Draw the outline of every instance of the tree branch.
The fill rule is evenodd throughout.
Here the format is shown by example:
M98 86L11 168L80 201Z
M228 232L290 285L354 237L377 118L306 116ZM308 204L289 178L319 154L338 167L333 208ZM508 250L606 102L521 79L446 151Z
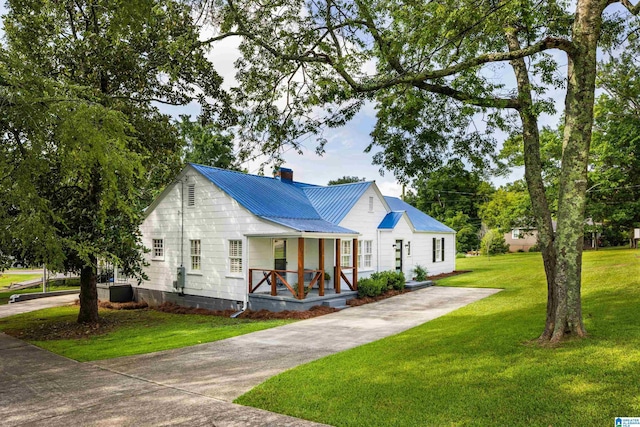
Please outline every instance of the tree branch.
M481 107L498 108L504 108L519 109L521 106L518 100L511 98L504 98L492 97L488 98L482 97L476 97L443 85L432 84L424 82L416 82L413 86L434 93L441 94L465 103Z
M620 0L620 2L630 13L634 15L638 15L640 12L640 0L634 7L629 0Z

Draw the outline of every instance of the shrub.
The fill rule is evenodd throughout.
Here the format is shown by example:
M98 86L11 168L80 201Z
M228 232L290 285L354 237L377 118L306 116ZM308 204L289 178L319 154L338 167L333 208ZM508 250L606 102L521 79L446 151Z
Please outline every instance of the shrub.
M427 279L428 275L428 270L423 267L419 265L417 265L413 270L415 276L415 280L420 281L424 281Z
M367 297L374 297L380 295L387 290L387 286L385 281L380 278L375 279L371 277L369 278L365 278L358 281L358 295L360 298Z
M492 229L487 232L483 237L481 241L481 253L484 255L491 255L502 254L508 252L509 245L507 245L505 241L504 236L500 231L496 229Z
M528 251L531 252L540 252L541 250L538 244L535 245L531 247L530 247Z
M385 286L385 290L395 289L396 290L400 290L404 289L406 281L403 272L389 271L383 271L374 273L369 277L375 280L381 280Z
M456 255L456 259L465 258L466 258L466 253L458 252Z
M331 275L329 273L325 272L324 275L324 280L327 281L331 280Z

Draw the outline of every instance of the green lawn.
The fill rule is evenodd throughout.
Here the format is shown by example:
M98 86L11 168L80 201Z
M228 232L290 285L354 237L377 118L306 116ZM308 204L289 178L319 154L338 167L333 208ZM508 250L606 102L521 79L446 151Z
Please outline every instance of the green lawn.
M102 360L115 357L146 353L210 342L290 323L290 320L277 320L261 321L211 316L171 314L148 309L123 311L101 309L100 314L103 318L117 322L117 326L109 333L78 339L62 339L43 341L27 340L33 344L66 357L80 361ZM50 324L75 323L78 313L78 306L69 306L42 310L0 319L0 331L20 331L46 327Z
M42 277L42 275L34 274L13 274L4 272L0 276L0 290L7 287L14 283L20 282L33 279L40 278Z
M237 399L238 403L338 426L602 426L613 425L615 416L640 416L640 250L605 250L585 253L583 272L583 309L589 339L566 343L556 348L542 348L530 342L542 332L544 325L546 290L540 254L517 254L486 258L457 259L457 268L474 272L439 281L438 285L505 288L500 293L398 335L318 360L276 376Z

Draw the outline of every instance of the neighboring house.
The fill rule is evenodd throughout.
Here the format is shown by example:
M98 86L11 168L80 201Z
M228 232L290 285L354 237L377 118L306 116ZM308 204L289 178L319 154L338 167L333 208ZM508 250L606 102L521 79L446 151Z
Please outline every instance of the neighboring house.
M505 241L509 246L509 252L516 252L521 251L528 252L530 248L536 246L537 244L538 233L536 229L526 228L514 228L509 232L504 234ZM555 221L554 226L555 228Z
M282 168L276 178L252 175L194 164L189 164L149 207L140 229L143 244L152 250L146 255L148 280L133 286L136 298L156 303L182 296L184 304L224 309L246 306L252 294L265 293L273 295L283 292L302 300L312 286L319 294L356 290L358 280L376 271L399 270L411 279L413 267L421 264L431 275L455 270L455 232L449 228L397 198L383 196L374 182L362 182L326 187L294 182L292 170ZM330 277L325 282L325 271Z

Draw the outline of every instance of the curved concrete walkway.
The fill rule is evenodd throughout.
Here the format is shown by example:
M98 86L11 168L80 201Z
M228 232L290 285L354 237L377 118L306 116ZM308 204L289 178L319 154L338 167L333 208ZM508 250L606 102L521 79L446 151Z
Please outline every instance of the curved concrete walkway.
M45 425L50 426L85 425L173 425L177 424L231 426L295 426L318 425L301 420L229 403L234 399L270 377L283 371L334 353L399 333L499 291L495 289L479 289L432 287L398 296L375 303L275 328L211 343L180 349L82 364L57 356L1 334L0 340L0 405L3 409L2 425Z

